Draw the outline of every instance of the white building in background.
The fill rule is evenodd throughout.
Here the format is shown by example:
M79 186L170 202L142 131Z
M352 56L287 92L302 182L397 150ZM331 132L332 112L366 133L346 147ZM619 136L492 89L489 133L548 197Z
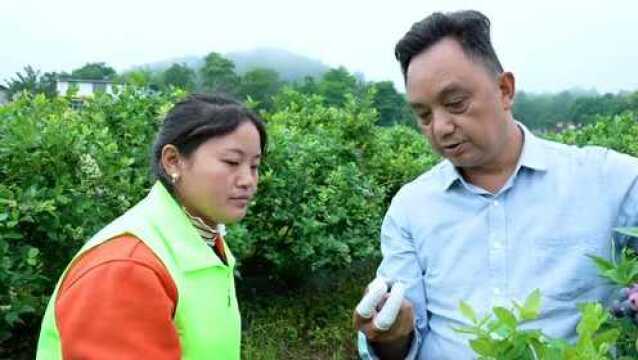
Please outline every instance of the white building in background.
M8 94L8 88L2 85L0 85L0 106L5 104L8 103L9 99Z
M77 87L78 91L75 96L79 98L91 96L97 92L105 92L113 95L113 89L123 86L114 83L114 82L106 80L89 80L67 79L57 81L56 89L59 96L65 96L71 87Z

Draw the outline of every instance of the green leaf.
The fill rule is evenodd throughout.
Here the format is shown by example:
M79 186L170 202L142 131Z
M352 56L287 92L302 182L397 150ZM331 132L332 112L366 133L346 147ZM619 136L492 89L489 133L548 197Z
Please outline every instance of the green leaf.
M618 232L618 233L632 237L638 237L638 227L626 227L622 228L615 228L614 231Z
M278 236L281 237L282 237L286 234L288 230L288 226L284 226L280 228L278 232Z
M5 315L5 321L11 326L15 325L17 323L21 322L17 312L13 311L9 312Z
M26 304L20 308L20 313L35 313L36 311L34 307L30 305Z
M601 272L605 272L609 270L615 269L615 265L609 261L599 256L591 255L588 254L587 256L592 259L599 270Z
M9 233L2 234L2 238L10 240L19 240L23 238L23 236L21 233L15 232L7 232ZM11 227L10 225L9 227Z
M608 316L601 304L595 303L587 303L580 306L581 312L581 319L577 327L577 332L581 338L588 338L592 336L600 327L604 323Z
M483 334L483 332L480 328L472 326L470 327L461 327L453 328L454 331L463 334L467 334L479 336Z
M461 312L464 316L472 321L472 323L476 324L477 322L477 317L475 312L470 305L463 301L461 301L459 306Z
M628 283L628 284L636 282L636 281L638 277L638 262L632 262L632 266L627 277L629 282Z
M513 313L507 309L503 307L495 307L494 306L493 311L497 318L508 328L512 330L514 330L515 329L517 325L517 321Z
M628 259L624 252L620 262L616 267L615 271L612 275L613 280L620 284L626 285L630 285L633 281L636 275L635 269L637 268L638 264L635 259Z
M494 356L496 353L495 344L486 337L481 337L470 341L470 347L478 354L484 356Z
M497 338L502 339L508 338L512 333L512 332L516 330L513 329L508 325L499 320L498 321L494 321L494 323L491 329L492 332Z
M537 318L540 312L541 302L541 294L539 289L535 289L527 298L523 306L519 311L522 320L532 320Z
M27 253L28 258L34 258L38 256L40 251L39 250L39 249L33 247L29 249Z
M628 286L634 282L638 281L638 261L635 257L635 254L629 249L625 248L622 252L619 260L616 264L612 263L605 259L597 256L587 255L589 257L593 260L595 264L598 268L601 276L606 278L617 284L624 286Z
M594 345L597 349L603 344L608 344L610 345L615 343L621 334L621 329L611 328L596 334L593 339Z

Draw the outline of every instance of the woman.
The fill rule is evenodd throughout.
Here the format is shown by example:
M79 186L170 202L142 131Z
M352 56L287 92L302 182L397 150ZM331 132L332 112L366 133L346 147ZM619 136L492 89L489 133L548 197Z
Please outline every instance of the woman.
M238 359L240 355L240 318L235 295L233 268L235 261L223 240L223 224L235 222L244 217L248 205L256 190L259 164L267 142L264 124L256 115L236 101L218 96L194 95L175 105L166 117L153 147L151 163L156 182L147 197L92 237L73 259L57 285L45 314L36 355L40 359Z

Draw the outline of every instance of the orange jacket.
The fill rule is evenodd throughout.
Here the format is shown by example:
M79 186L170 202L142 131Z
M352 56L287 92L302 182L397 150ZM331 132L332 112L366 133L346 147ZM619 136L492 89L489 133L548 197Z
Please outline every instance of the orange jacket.
M159 360L181 358L179 337L172 321L178 298L177 288L166 268L145 244L133 236L121 236L92 249L73 264L59 290L55 306L55 315L60 335L63 357L67 359L140 359L145 358Z

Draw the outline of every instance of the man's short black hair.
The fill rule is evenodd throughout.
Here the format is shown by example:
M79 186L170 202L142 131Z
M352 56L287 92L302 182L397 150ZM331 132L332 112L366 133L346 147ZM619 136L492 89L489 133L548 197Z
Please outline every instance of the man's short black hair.
M492 45L490 37L490 20L480 12L472 10L467 10L458 12L444 13L437 12L416 23L412 27L395 46L395 57L399 61L405 81L407 79L407 69L412 58L445 38L452 38L459 42L465 54L472 59L479 60L495 75L502 73L503 69Z

